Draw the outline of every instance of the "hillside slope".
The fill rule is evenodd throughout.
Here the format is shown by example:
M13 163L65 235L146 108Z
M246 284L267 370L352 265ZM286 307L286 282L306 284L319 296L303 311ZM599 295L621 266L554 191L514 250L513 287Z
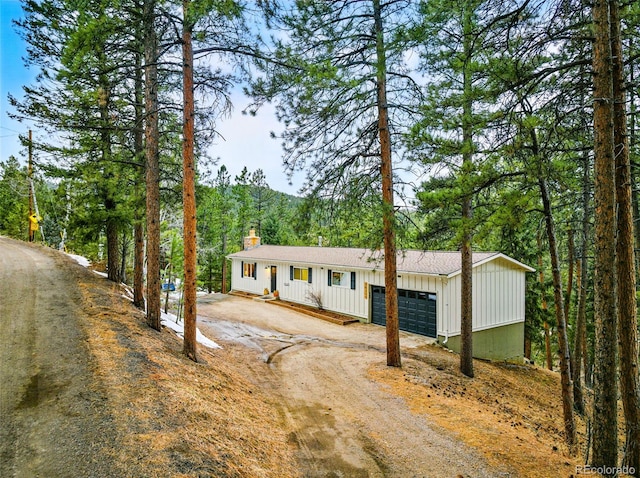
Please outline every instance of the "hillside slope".
M391 392L404 398L416 415L427 415L443 428L452 432L465 443L480 451L490 465L509 468L512 476L531 478L553 478L574 476L583 459L586 441L584 420L576 415L579 445L574 456L570 455L564 442L560 379L558 374L538 367L514 365L474 361L475 378L471 379L458 372L459 356L434 346L425 348L404 360L402 371L376 366L368 371L372 377L388 386Z
M250 355L235 346L212 350L200 346L200 363L193 363L181 355L181 340L170 330L155 332L146 326L143 314L132 306L121 288L75 264L55 251L41 250L43 254L53 257L65 275L64 286L73 289L81 328L79 336L84 342L90 358L85 367L92 376L89 381L100 399L100 409L106 412L115 431L103 437L104 443L77 443L91 455L103 454L114 467L113 476L184 477L288 477L305 476L304 464L297 460L296 443L283 421L281 396L248 375ZM509 472L498 476L525 477L568 477L574 474L585 446L584 423L578 419L580 445L577 457L570 457L563 444L559 378L557 374L534 367L476 362L476 378L468 379L457 371L457 356L437 346L426 345L405 351L402 369L389 368L381 361L369 366L363 373L393 398L405 402L418 421L426 421L441 428L481 454L491 467ZM390 449L404 445L389 443Z
M147 328L140 313L121 297L119 289L99 279L83 282L84 296L92 312L89 318L94 333L90 340L91 349L100 365L99 374L110 387L117 422L127 431L121 461L143 463L148 470L158 470L154 476L163 476L162 470L174 469L172 476L288 476L305 476L305 463L297 460L289 429L282 422L282 397L273 391L273 385L263 387L247 373L255 366L244 363L251 355L229 346L213 351L200 347L201 364L194 364L182 357L179 341L169 330L159 334ZM571 457L563 443L559 378L557 374L535 367L475 362L476 378L468 379L457 372L458 356L436 346L425 346L405 354L402 369L388 368L381 362L368 368L369 379L380 384L388 393L405 401L417 418L439 426L482 454L489 465L508 472L509 477L570 477L581 462L585 442L584 423L578 418L580 447L577 456Z
M165 329L159 334L145 325L143 314L122 297L122 289L91 273L79 275L79 286L82 294L89 348L94 358L94 373L108 391L108 404L121 438L121 446L114 452L123 476L174 477L299 477L287 437L279 428L279 418L268 397L257 390L242 377L240 364L231 364L224 350L199 348L199 363L193 363L181 354L182 342L172 331Z

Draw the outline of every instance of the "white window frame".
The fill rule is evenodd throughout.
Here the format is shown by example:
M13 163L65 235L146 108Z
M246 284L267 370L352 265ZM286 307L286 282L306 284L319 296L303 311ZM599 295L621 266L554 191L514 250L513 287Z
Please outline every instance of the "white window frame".
M331 270L331 286L334 287L351 288L351 273L346 271L336 270ZM335 280L336 274L340 274L340 282L336 284Z
M242 273L242 277L245 278L256 279L257 277L257 263L251 262L244 262L243 265Z
M294 273L293 276L293 280L296 281L308 282L309 270L309 268L299 267L294 266L293 269Z

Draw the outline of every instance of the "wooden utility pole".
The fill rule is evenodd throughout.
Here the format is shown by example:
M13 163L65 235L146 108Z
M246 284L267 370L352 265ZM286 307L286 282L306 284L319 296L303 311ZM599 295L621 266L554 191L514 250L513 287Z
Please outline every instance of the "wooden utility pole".
M33 172L32 155L32 130L28 130L28 171L29 193L28 222L28 241L33 243L35 236L35 230L32 223L32 217L34 214L34 197L32 177Z

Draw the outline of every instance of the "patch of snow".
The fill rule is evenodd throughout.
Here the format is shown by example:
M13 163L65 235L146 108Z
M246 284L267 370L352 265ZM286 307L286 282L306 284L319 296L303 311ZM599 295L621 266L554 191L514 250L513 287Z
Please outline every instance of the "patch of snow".
M73 254L67 253L67 255L73 259L79 264L84 267L89 267L90 265L90 261L86 258L85 257Z
M175 315L162 312L161 315L161 324L173 330L179 337L184 338L184 329L183 324L177 323L177 319ZM202 334L199 329L196 329L196 338L197 342L207 347L215 349L218 348L223 348Z
M133 288L124 283L120 283L123 290L122 298L123 297L131 301L133 301L134 294L133 292Z
M172 314L168 314L163 312L161 318L161 324L174 330L179 337L184 338L184 328L182 324L178 324L176 316ZM199 329L196 329L196 338L197 342L207 347L215 349L217 348L221 348L221 346L203 335ZM83 267L90 267L90 261L86 258L82 256L66 253L70 257ZM122 297L132 301L132 292L126 287L125 290L129 294L122 294ZM99 272L94 270L93 272L103 277L107 277L106 273ZM174 295L179 299L179 293L171 294L172 298Z
M88 267L92 264L90 262L87 258L78 255L67 253L66 254L73 259L79 264L84 267ZM102 277L108 277L107 273L105 273L93 270L94 273Z

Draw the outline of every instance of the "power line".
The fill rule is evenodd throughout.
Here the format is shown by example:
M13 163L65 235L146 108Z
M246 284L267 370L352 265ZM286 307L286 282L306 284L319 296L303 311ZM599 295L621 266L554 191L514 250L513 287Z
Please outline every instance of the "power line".
M5 130L10 131L17 134L23 134L23 132L20 132L0 125L0 129L4 129Z

